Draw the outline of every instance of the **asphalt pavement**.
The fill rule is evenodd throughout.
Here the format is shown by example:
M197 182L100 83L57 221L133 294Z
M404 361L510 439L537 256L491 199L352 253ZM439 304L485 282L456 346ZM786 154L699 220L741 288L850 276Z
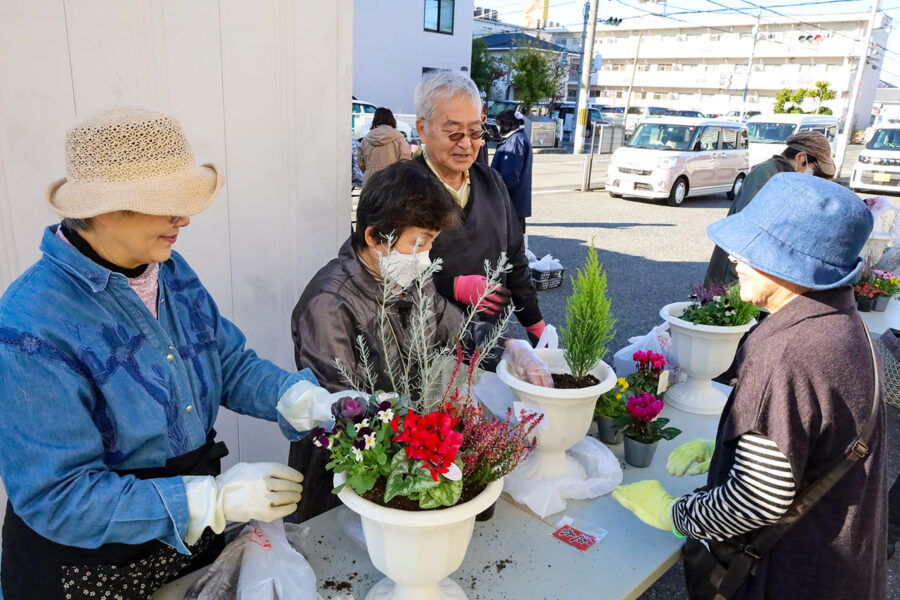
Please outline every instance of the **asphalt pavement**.
M565 266L567 275L561 288L538 292L542 311L547 323L564 325L565 303L572 290L568 276L583 264L590 244L597 248L607 276L608 291L617 323L615 336L606 359L611 362L614 351L625 346L630 337L644 334L660 323L659 309L666 304L687 299L691 284L702 283L714 244L704 235L706 226L726 215L730 203L724 194L687 199L681 207L669 207L662 201L611 198L603 189L610 155L595 155L589 192L580 193L584 163L584 156L535 153L533 172L533 214L527 221L528 246L539 257L550 253ZM641 596L642 600L679 600L687 597L680 564L675 566ZM900 433L900 412L889 408L889 456L888 479L892 483L900 468L900 451L894 441ZM900 598L900 557L896 556L889 564L889 598ZM851 146L848 150L839 181L845 181L862 146ZM524 332L517 323L511 333L524 337Z

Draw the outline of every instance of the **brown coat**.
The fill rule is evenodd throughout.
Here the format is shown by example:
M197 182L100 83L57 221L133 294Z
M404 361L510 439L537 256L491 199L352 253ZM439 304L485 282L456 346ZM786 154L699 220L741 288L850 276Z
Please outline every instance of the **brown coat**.
M772 440L789 459L799 494L840 459L870 416L874 393L872 355L850 286L834 290L805 293L765 319L749 333L736 358L738 380L721 416L715 452L708 473L708 487L723 486L734 463L738 438L744 433L754 432ZM884 409L881 405L870 444L871 454L847 473L758 564L739 598L843 599L874 600L885 597L887 504Z
M402 133L389 125L381 125L370 130L360 144L357 158L359 167L364 172L364 183L376 172L400 160L407 160L411 158L411 150Z

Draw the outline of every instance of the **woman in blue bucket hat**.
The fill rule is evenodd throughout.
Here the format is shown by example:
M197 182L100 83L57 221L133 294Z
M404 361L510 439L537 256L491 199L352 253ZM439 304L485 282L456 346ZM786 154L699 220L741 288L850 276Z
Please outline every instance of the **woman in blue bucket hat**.
M673 450L666 467L672 475L708 473L706 486L676 500L656 481L643 481L615 489L613 496L648 524L687 538L684 555L687 584L692 598L834 598L877 599L885 596L887 504L884 447L884 413L876 392L881 372L855 304L852 284L858 279L862 263L859 254L874 225L872 215L858 196L838 184L802 173L775 174L745 210L709 225L707 235L735 261L743 298L772 313L751 330L737 354L733 367L738 379L724 408L715 441L695 440ZM821 491L817 502L812 490Z

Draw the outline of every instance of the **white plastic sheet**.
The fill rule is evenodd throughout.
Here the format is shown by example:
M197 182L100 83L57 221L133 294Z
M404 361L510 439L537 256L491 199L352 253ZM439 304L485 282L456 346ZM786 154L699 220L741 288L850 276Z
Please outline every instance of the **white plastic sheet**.
M548 480L534 480L523 477L518 469L507 476L504 482L504 491L510 494L515 501L526 506L535 513L542 517L560 512L566 508L568 499L587 499L594 498L607 494L622 482L623 474L620 463L613 453L602 443L591 437L585 437L568 451L567 455L576 460L584 469L587 474L587 479L573 477Z

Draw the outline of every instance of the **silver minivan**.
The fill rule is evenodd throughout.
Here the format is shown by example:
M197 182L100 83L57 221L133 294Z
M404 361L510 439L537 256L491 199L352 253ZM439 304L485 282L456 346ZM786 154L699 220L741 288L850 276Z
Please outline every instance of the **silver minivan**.
M748 130L742 124L731 121L694 118L661 117L641 122L626 145L616 150L611 158L605 186L611 197L627 196L654 199L666 199L671 206L680 206L685 198L725 192L732 201L740 189L749 170Z

